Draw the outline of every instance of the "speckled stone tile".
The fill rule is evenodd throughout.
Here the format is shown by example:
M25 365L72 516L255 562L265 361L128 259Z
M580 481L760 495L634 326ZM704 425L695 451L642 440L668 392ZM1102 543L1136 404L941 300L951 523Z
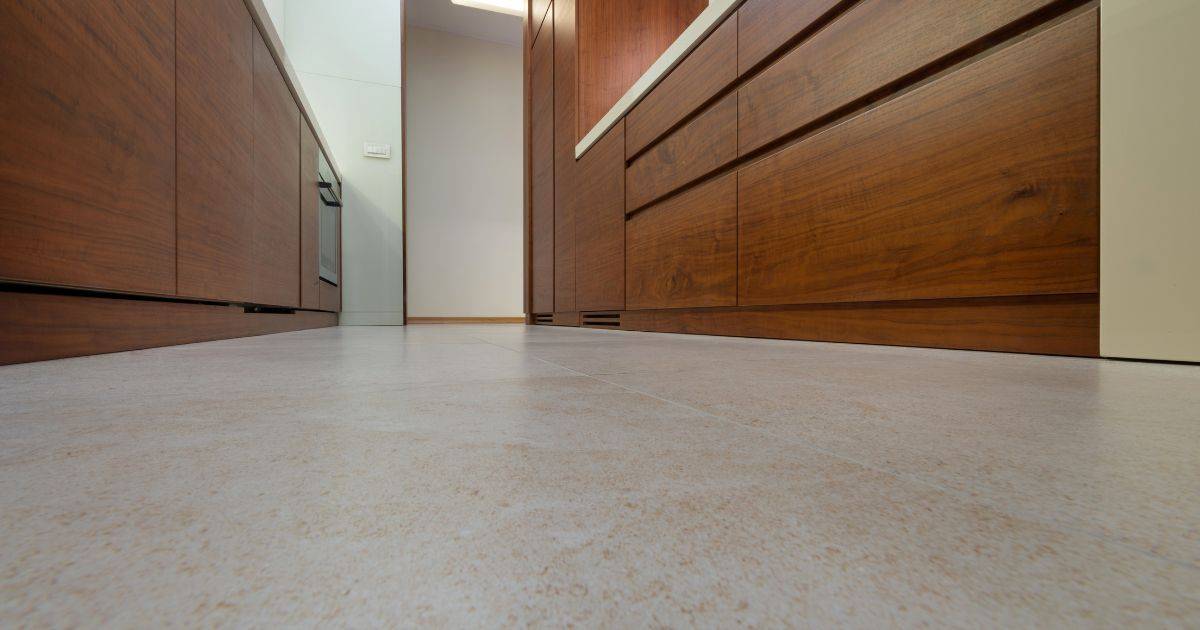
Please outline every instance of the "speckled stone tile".
M1200 620L1200 571L1187 561L1041 513L1047 500L1016 510L984 493L1010 493L1004 486L970 493L890 469L900 464L810 447L811 436L786 430L793 404L831 415L821 431L845 424L849 443L873 439L901 454L908 415L890 432L857 418L872 411L846 402L873 387L887 387L917 406L916 376L889 378L875 372L895 361L947 380L945 401L925 389L926 405L947 404L954 413L929 412L929 423L954 439L954 422L998 421L968 404L1020 392L1023 375L1047 381L1035 358L945 353L954 360L887 349L806 344L790 349L760 342L664 337L578 330L433 326L327 330L0 368L0 626L555 626L1107 626L1124 625L1195 626ZM1039 404L1073 408L1095 383L1080 367L1047 385L1064 397L1030 395L1002 427L976 430L980 439L1045 440L1063 451L1087 426L1042 424L1026 416ZM598 346L623 346L632 354L641 338L657 351L692 357L696 387L707 382L711 400L683 385L685 372L581 374ZM780 406L756 423L722 406L740 382L747 406L770 393ZM1097 377L1124 399L1149 381L1171 380L1173 372L1141 372ZM795 351L794 393L748 383L784 366ZM839 382L855 372L820 373L821 353L830 361L855 362L866 380L859 386ZM1114 419L1095 430L1118 447L1138 442ZM560 353L574 342L579 363L568 369L543 360L537 349ZM652 396L614 380L637 377L659 383ZM1153 426L1173 427L1179 441L1193 439L1184 426L1160 417ZM1007 480L1014 489L1037 483L1017 470ZM1132 414L1144 392L1133 401L1103 403ZM723 386L702 366L727 367ZM1148 457L1153 441L1136 446L1132 456Z
M580 353L564 361L561 349L530 354L619 385L667 398L792 441L938 486L1010 512L1048 520L1125 542L1156 554L1200 566L1200 372L1200 367L1002 354L827 344L719 339L707 341L707 348L640 350L632 343L623 351L630 355L626 370L613 369L618 353Z

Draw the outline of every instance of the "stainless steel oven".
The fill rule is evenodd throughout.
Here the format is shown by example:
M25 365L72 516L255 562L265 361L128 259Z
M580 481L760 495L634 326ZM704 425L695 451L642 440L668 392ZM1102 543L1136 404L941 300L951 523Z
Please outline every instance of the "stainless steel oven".
M342 202L341 183L336 179L325 155L322 151L319 155L318 170L318 185L320 189L321 206L319 212L319 275L321 279L335 285L339 284L340 260L340 225Z

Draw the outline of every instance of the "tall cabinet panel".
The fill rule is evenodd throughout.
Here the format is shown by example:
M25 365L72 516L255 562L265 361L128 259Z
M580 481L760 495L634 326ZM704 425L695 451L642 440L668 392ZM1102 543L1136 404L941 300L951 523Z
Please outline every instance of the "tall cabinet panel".
M554 310L560 312L576 311L575 187L576 179L575 145L579 137L578 98L576 62L577 54L576 27L576 0L556 0L551 13L553 20L554 78Z
M626 236L625 205L625 121L621 120L578 161L579 183L576 224L577 270L577 306L580 311L619 310L625 309L625 240Z
M0 167L0 279L167 295L175 293L175 0L114 0L102 1L44 0L37 2L0 2Z
M307 309L317 309L320 305L319 252L319 229L320 195L318 174L319 146L314 133L307 123L302 121L300 141L300 181L301 185L300 198L300 293L301 307Z
M251 301L252 280L251 276L253 175L252 163L254 26L243 0L210 0L203 2L184 2L177 4L177 53L178 265L178 295L224 301Z
M554 311L554 203L554 111L553 34L550 29L544 29L535 37L530 56L531 157L532 187L531 199L532 309L534 313L545 313Z
M252 301L264 305L298 307L300 300L300 116L298 108L277 66L260 34L255 30L254 47L253 83L254 101L253 151L254 192L253 197L253 294Z

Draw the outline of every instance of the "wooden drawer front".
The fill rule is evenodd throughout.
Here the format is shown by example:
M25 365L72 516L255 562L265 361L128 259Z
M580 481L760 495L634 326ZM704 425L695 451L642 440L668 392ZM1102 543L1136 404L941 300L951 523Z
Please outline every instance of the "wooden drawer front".
M107 1L47 0L32 2L4 1L0 3L0 182L0 278L50 284L171 295L176 291L175 2L171 0Z
M735 80L737 63L737 17L733 15L714 31L627 115L626 158L636 155Z
M1050 0L1013 0L963 1L931 0L864 0L739 89L739 156L759 148L893 83L1054 1Z
M740 223L739 296L742 304L754 305L1097 292L1098 286L1098 86L1097 13L1091 10L745 168L740 174Z
M729 173L637 214L627 222L627 309L729 306L736 304L737 226L737 174Z
M553 34L548 29L534 41L530 57L530 105L532 190L531 195L531 287L532 307L535 312L548 312L554 309L554 129Z
M620 122L608 132L579 160L579 197L576 221L577 264L577 308L583 311L624 309L625 299L624 263L625 249L624 177L625 173L624 152L624 122Z
M695 180L736 159L737 95L730 94L699 116L669 136L631 164L627 173L627 211L631 212Z
M737 12L738 29L737 56L738 75L744 73L774 53L793 38L812 26L836 6L846 4L845 0L748 0Z

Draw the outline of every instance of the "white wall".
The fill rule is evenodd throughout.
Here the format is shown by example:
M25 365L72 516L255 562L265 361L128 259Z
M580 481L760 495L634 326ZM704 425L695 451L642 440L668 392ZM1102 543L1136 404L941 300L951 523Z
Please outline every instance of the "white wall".
M523 313L523 134L522 50L519 45L507 45L409 26L407 47L408 213L409 317L496 317L519 316Z
M1200 82L1196 62L1200 57L1200 3L1195 0L1101 0L1101 352L1103 356L1173 360L1200 361L1200 136Z
M286 49L344 180L342 325L397 325L403 323L402 202L402 132L401 99L403 0L264 0ZM363 142L389 143L394 147L391 160L363 157Z

